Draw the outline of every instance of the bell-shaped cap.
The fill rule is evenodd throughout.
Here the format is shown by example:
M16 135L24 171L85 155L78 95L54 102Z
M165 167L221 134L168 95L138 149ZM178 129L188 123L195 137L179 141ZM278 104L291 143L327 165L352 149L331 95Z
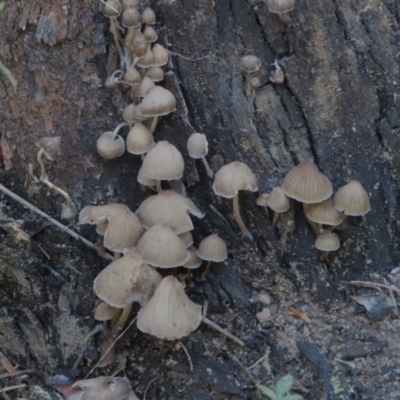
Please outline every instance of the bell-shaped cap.
M201 133L193 133L189 138L187 144L187 149L190 157L196 159L198 159L204 157L208 154L208 143L206 137L206 135Z
M257 181L256 177L250 168L246 164L236 161L224 166L216 173L213 186L214 193L225 198L233 198L237 194L239 190L248 190L254 192L258 190Z
M189 334L197 329L200 324L202 319L201 310L201 306L192 302L185 293L182 285L174 276L168 276L163 279L147 306L141 309L138 314L137 325L138 329L143 332L151 335L160 339L173 340L179 339Z
M94 282L94 291L99 298L111 306L122 309L133 302L137 302L143 306L151 297L162 279L159 273L145 263L142 256L129 251L122 257L116 260L106 267L96 278Z
M327 230L318 236L318 237L315 242L315 246L318 250L326 252L335 251L339 249L340 247L340 242L338 236L328 230Z
M120 14L122 10L122 6L119 0L107 0L104 7L103 11L103 15L109 18L117 18Z
M176 102L175 98L172 93L168 90L160 86L154 86L143 99L142 103L138 106L139 112L142 116L147 118L151 117L160 116L166 115L176 110Z
M146 153L152 148L155 144L152 132L141 123L136 123L129 132L126 139L126 147L128 152L132 154L138 155Z
M352 180L347 184L339 189L334 198L334 205L337 210L344 212L344 214L351 216L360 216L365 214L370 211L370 204L369 197L367 193L361 184L361 183L355 180Z
M269 208L278 213L282 213L287 211L290 207L290 200L285 194L282 188L280 187L275 187L271 192L268 199L267 204Z
M131 390L131 386L129 380L125 378L102 376L96 378L77 381L70 387L75 390L68 398L70 400L128 400Z
M312 162L307 161L300 163L290 171L286 176L283 183L283 188L286 195L299 201L308 204L319 203L331 197L333 191L331 182L326 176L319 171L317 166Z
M179 234L178 235L178 236L182 241L185 245L186 248L188 248L193 245L194 241L193 242L193 237L190 231Z
M144 120L145 118L138 114L138 106L133 103L130 104L124 108L123 112L123 116L124 120L130 123L136 123L140 121L140 120ZM139 90L140 84L139 84L136 89L137 92Z
M154 66L158 66L160 67L166 65L168 62L169 53L168 52L164 47L157 43L153 46L152 50L154 57Z
M154 28L148 25L145 29L144 28L143 34L148 42L151 43L155 42L158 38L158 35Z
M265 207L268 206L268 202L270 195L267 193L263 193L257 198L256 203L257 205Z
M295 6L295 0L265 0L268 10L273 13L277 13L280 14L288 12L293 10Z
M94 319L100 321L108 321L112 319L115 315L117 311L118 310L114 307L103 301L103 302L99 303L95 309L94 314Z
M131 48L135 56L135 57L139 59L145 55L148 49L148 43L145 37L139 30L135 30L135 32L132 41Z
M171 228L175 234L179 234L193 230L194 227L188 213L195 215L199 218L205 217L190 199L186 198L171 190L164 190L155 195L151 196L142 202L136 213L145 229L149 229L155 225L163 224Z
M182 156L175 146L174 146L167 141L160 141L145 155L141 169L143 175L148 178L159 180L172 180L179 179L182 177L184 169L184 161Z
M98 152L103 159L108 160L114 159L120 156L124 153L125 149L125 143L122 137L116 133L111 131L109 131L102 134L97 141L97 148Z
M140 168L138 172L137 179L140 184L153 188L155 187L157 182L156 181L155 179L148 178L143 175L142 168Z
M306 210L306 214L309 219L314 222L319 224L323 224L332 226L336 226L340 224L344 220L346 216L335 208L332 199L328 199L320 203L311 204L307 206Z
M154 82L159 82L163 80L164 78L164 72L161 67L152 66L152 67L146 70L145 77L149 78L150 79Z
M136 65L139 67L147 69L148 68L152 67L154 64L154 55L149 46L145 54L145 55L138 60Z
M133 8L137 8L138 6L138 0L123 0L122 3L122 7L125 11L125 9Z
M143 233L143 229L140 221L134 213L129 210L129 208L121 204L113 204L115 205L99 206L86 206L81 212L79 218L80 223L98 224L108 219L107 227L104 234L104 246L108 249L115 252L122 252L126 249L134 247L140 237Z
M145 24L150 25L154 25L156 22L156 16L153 10L149 7L145 9L142 14L142 23Z
M259 70L262 64L261 59L255 56L252 55L248 55L241 58L240 67L243 70L249 73L255 72Z
M125 8L123 12L121 17L121 21L122 25L126 28L140 28L141 26L141 16L137 8L136 8L130 7L132 8Z
M125 74L124 77L124 82L129 85L131 86L135 86L140 84L141 80L141 77L139 73L136 68L132 65Z
M168 227L164 225L155 225L146 232L144 234L136 245L136 249L143 257L146 262L154 267L165 268L172 268L180 266L186 263L190 256L184 244L176 234Z
M197 255L203 260L217 262L221 262L225 260L228 256L226 243L216 234L212 234L202 240L197 251Z
M199 267L202 263L203 260L197 255L197 249L194 247L192 246L188 248L188 249L190 256L189 260L183 265L185 268L190 269L195 269Z
M50 161L54 161L54 158L61 154L61 150L60 146L61 142L61 136L57 136L49 137L47 136L42 138L34 144L39 148L43 148L44 152L44 156Z

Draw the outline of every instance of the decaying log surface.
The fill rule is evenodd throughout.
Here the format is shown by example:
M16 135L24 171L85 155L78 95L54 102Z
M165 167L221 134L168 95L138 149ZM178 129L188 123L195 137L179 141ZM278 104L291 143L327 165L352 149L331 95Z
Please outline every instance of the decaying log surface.
M270 356L251 371L256 379L271 384L282 374L291 373L311 392L304 397L321 398L324 389L318 377L296 346L297 340L315 343L337 373L346 374L350 387L342 392L362 399L399 397L399 360L392 357L399 332L397 316L392 316L379 323L370 321L355 305L339 281L352 279L385 282L390 271L399 264L400 93L400 3L390 0L299 0L287 26L261 2L252 0L160 0L141 4L142 9L150 4L156 10L160 43L186 58L171 54L164 85L177 96L178 111L163 119L156 131L156 140L169 139L184 153L186 165L185 180L188 194L208 215L195 223L195 243L215 231L226 240L231 252L228 265L217 265L205 282L192 281L187 288L190 297L199 303L210 300L209 315L245 341L247 349L240 349L204 327L184 340L194 363L194 372L189 371L185 354L173 344L151 339L132 327L118 349L127 359L126 372L139 396L154 377L162 376L149 387L148 399L231 399L254 398L255 393L241 368L230 359L232 353L248 367L270 350ZM44 188L29 198L24 186L30 163L38 176L35 141L44 136L62 136L62 155L47 167L51 181L70 193L79 210L87 205L121 201L134 210L151 192L143 192L135 181L141 158L125 154L115 162L103 163L94 146L99 135L122 122L122 110L129 100L127 89L108 90L102 85L118 66L117 54L99 2L70 0L8 2L0 15L0 58L19 82L16 94L6 77L0 74L0 182L55 218L60 218L62 199ZM71 370L86 335L95 325L92 314L96 299L91 287L94 277L108 263L6 197L0 197L0 351L16 364L36 369L40 374L84 377L97 358L97 343L92 341L77 370ZM236 159L247 163L257 175L261 194L280 184L288 170L301 161L313 160L333 183L335 190L352 179L360 180L370 195L372 211L363 218L351 218L340 233L342 248L323 261L313 246L315 235L304 219L300 204L295 204L274 233L262 209L255 205L256 194L242 193L240 199L243 217L255 240L242 240L232 215L231 203L212 194L212 183L201 164L187 158L186 141L192 132L205 132L210 142L210 165L214 170ZM371 342L388 339L388 347L370 361L363 358L351 363L340 362L340 349L352 343ZM263 84L252 100L246 97L245 78L239 68L240 57L252 53L262 59L261 79ZM271 321L261 326L254 316L263 307L254 297L263 289L271 295ZM286 78L283 85L274 85L267 80L273 61L280 63ZM68 226L92 241L99 240L91 226L78 226L75 218ZM286 314L290 307L304 310L312 320L310 327ZM229 226L209 208L211 204L228 219ZM327 397L340 399L333 389Z

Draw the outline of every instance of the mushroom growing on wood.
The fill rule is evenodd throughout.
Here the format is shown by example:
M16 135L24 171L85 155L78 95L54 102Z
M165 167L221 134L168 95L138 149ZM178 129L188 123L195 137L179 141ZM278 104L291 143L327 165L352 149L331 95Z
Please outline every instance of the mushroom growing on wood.
M142 155L148 152L155 144L154 140L153 135L150 130L140 123L136 123L133 127L129 132L126 139L126 147L128 152L132 154L138 155Z
M290 207L290 200L285 194L281 187L275 187L271 192L267 201L267 206L275 212L272 227L275 227L278 221L280 213L286 212Z
M269 196L271 196L267 193L262 193L258 198L257 197L256 204L264 208L264 209L266 213L267 219L269 219L268 202Z
M207 173L210 178L213 178L213 172L210 167L205 157L208 153L208 143L205 134L199 133L193 133L189 138L187 144L187 149L190 157L196 159L201 159L205 167Z
M222 167L216 174L213 186L214 193L225 198L233 198L233 206L234 216L241 229L242 234L251 238L251 234L246 227L241 217L239 209L238 194L239 190L248 190L254 192L258 190L257 181L256 177L249 167L246 164L236 161Z
M308 205L306 211L306 215L309 220L318 224L316 232L318 236L323 225L336 226L341 224L346 217L344 213L338 211L334 206L332 199L328 199L320 203L317 203Z
M110 27L109 29L113 36L119 55L122 64L124 61L124 57L120 42L119 24L116 18L121 14L122 6L119 0L108 0L105 2L105 6L103 10L103 15L110 19Z
M370 204L369 197L367 193L361 184L361 183L355 180L352 180L347 184L339 189L335 195L333 200L335 208L340 211L347 215L352 216L360 216L364 215L370 211Z
M340 243L339 239L337 235L328 230L327 230L318 236L315 242L315 246L316 248L324 253L324 255L328 252L337 251L340 247Z
M240 63L240 68L246 72L246 93L248 97L252 97L252 92L253 90L250 85L250 79L251 73L257 72L260 68L262 64L261 59L255 56L251 55L247 55L247 56L242 57Z
M287 24L290 20L289 15L288 17L287 13L293 10L295 6L295 0L265 0L265 2L269 11L269 12L278 14L281 21Z
M228 256L226 243L216 234L212 234L202 240L197 251L197 255L203 260L208 261L206 268L202 275L202 279L207 275L210 269L212 262L221 262L225 260Z

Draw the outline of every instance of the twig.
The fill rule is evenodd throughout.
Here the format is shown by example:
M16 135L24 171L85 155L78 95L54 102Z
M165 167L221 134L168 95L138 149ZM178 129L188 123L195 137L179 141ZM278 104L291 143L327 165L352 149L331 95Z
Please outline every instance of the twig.
M85 378L86 380L89 376L97 367L101 362L107 355L109 352L114 346L117 341L123 336L136 320L137 318L136 316L129 324L125 330L119 335L107 349L103 356L102 356L96 364L90 371L86 376Z
M182 342L178 340L179 345L180 345L186 354L189 361L190 366L190 370L193 371L193 366L191 358L189 353L187 349Z
M222 219L228 226L232 229L232 228L230 224L224 216L212 205L210 205L210 209Z
M170 53L177 56L185 59L191 61L199 61L207 58L211 55L209 53L208 55L198 58L190 58L182 55L178 53L173 52L169 50L166 50Z
M2 393L13 390L20 389L28 386L26 385L28 384L20 384L18 385L11 386L1 389L0 388L0 393Z
M224 329L214 322L203 316L202 318L202 322L224 335L241 346L245 346L244 342L235 336L225 329Z
M146 388L143 396L143 400L147 400L146 399L147 392L151 384L154 383L154 382L162 377L162 375L159 375L161 376L152 379L149 383Z
M246 374L255 385L257 388L259 385L259 384L253 377L250 373L239 360L236 356L230 356L230 358L234 361L243 369Z
M17 201L24 206L47 220L57 227L62 231L68 234L74 238L82 242L87 246L94 250L103 258L113 261L114 257L100 249L99 247L76 233L68 228L39 209L17 195L0 184L0 191Z
M28 369L26 370L22 370L11 372L1 375L0 374L0 379L11 377L18 375L30 373L35 371L32 369Z
M3 73L9 80L14 89L15 94L17 92L17 88L18 82L13 75L10 69L7 67L0 61L0 71L4 72Z

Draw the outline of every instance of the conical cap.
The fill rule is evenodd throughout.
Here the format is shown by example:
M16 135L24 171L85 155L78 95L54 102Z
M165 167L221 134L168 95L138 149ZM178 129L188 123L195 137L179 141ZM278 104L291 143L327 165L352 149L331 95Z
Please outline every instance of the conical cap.
M332 199L328 199L320 203L311 204L307 206L306 213L307 217L312 221L319 224L323 224L332 226L336 226L340 224L344 220L346 216L335 208Z
M287 211L290 207L290 201L288 197L286 195L281 187L275 187L271 192L267 201L267 204L269 208L278 213L282 213Z
M202 259L208 261L220 262L225 260L227 257L227 248L226 244L223 239L221 239L217 234L212 234L202 240L197 251L197 255Z
M361 184L361 183L355 180L353 180L338 190L334 197L334 205L337 210L342 211L347 215L352 216L360 216L365 214L370 211L370 204L369 197L367 193Z
M340 241L337 235L327 230L328 231L324 231L321 235L319 235L315 242L315 246L318 250L327 252L334 251L338 250L340 247Z

